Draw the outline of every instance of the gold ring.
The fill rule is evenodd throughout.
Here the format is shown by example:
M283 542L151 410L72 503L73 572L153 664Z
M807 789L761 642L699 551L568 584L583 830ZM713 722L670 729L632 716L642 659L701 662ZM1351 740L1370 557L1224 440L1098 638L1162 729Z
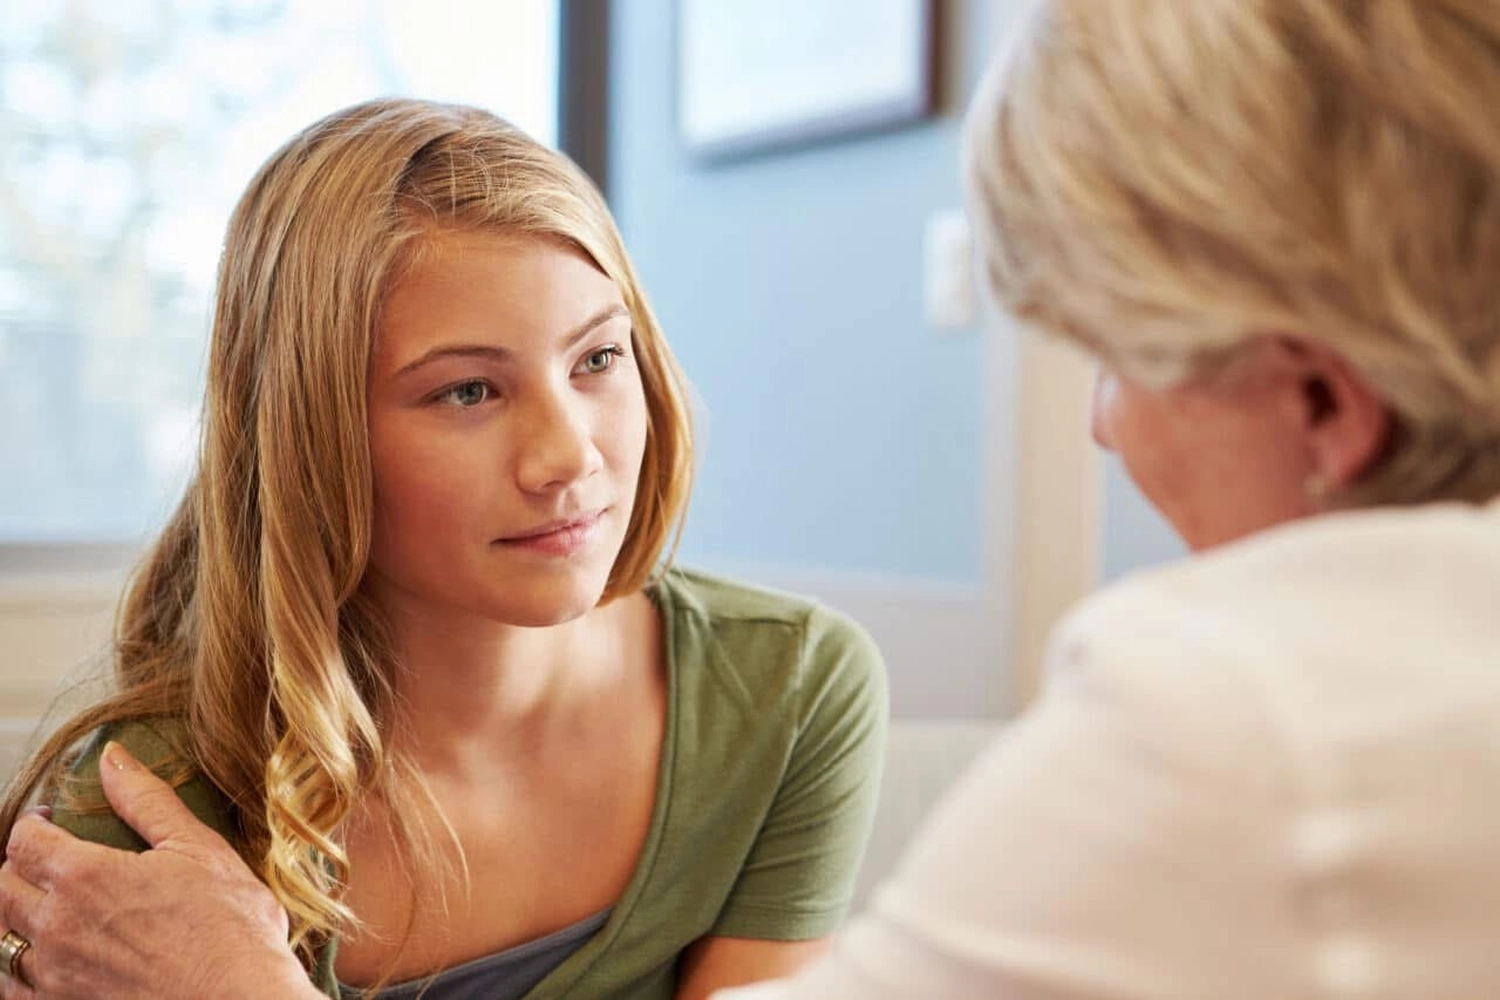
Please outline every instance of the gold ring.
M24 936L13 930L9 930L0 939L0 965L9 977L28 987L32 986L23 975L20 964L23 955L31 946L31 942Z

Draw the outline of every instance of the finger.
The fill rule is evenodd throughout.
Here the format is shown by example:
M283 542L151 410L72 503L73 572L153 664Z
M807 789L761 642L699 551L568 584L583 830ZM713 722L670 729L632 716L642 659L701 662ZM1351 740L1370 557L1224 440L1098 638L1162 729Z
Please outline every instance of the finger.
M0 972L0 1000L35 1000L36 994L34 990L23 983ZM30 957L29 954L22 957L23 968Z
M34 917L45 896L44 892L17 874L10 864L0 865L0 935L7 928L15 930L30 939L36 928Z
M51 889L62 873L75 870L91 856L111 849L80 840L34 813L27 813L17 820L11 831L6 847L6 867L26 881L43 890Z
M0 910L4 911L0 919L0 937L8 936L11 931L26 940L27 945L17 959L17 975L13 976L9 967L0 967L0 1000L33 996L34 959L32 955L31 932L27 929L33 926L30 920L45 894L17 875L8 862L0 868Z
M117 743L109 741L102 752L100 774L104 793L115 813L154 848L169 840L208 846L223 842L220 837L196 818L171 787L139 762Z
M12 829L24 819L29 818L35 818L50 824L53 811L49 805L35 805L20 813ZM7 845L6 856L10 853Z
M17 968L18 976L13 977L8 974L8 970L0 969L0 979L4 979L8 984L18 988L13 991L15 996L34 996L36 979L34 978L36 967L35 947L28 944L17 961Z

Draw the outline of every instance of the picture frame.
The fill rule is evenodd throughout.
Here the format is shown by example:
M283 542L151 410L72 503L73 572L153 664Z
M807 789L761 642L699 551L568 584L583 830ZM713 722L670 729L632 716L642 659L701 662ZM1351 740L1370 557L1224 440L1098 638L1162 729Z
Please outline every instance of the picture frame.
M676 0L676 110L679 139L690 155L702 160L723 160L893 128L933 115L937 101L938 0Z

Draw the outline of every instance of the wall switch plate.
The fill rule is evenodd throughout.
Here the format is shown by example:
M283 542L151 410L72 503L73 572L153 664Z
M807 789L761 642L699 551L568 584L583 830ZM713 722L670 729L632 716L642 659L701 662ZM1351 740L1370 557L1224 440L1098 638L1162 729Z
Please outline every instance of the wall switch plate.
M973 240L968 220L960 209L944 209L934 212L928 219L924 236L923 270L924 311L927 324L936 331L951 333L970 330L976 322L976 303Z

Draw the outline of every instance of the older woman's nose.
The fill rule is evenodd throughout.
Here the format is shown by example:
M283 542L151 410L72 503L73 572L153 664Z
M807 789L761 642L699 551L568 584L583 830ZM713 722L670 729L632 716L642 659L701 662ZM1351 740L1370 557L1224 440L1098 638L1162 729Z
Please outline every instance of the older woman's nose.
M1103 449L1113 451L1114 444L1110 431L1110 410L1115 398L1118 386L1114 377L1108 370L1101 366L1096 373L1091 400L1090 429L1094 441Z

